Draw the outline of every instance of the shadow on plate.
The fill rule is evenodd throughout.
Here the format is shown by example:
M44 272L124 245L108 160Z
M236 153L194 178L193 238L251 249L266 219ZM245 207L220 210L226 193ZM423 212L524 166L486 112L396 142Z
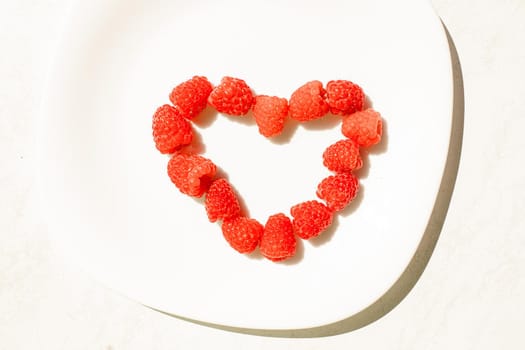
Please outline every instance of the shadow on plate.
M376 321L394 309L408 294L418 281L428 263L436 245L444 223L454 188L459 166L462 144L464 121L464 95L462 73L461 67L457 51L449 32L443 23L450 50L453 74L453 109L451 134L446 163L438 194L427 226L422 239L408 266L391 288L378 300L360 312L340 321L318 327L299 329L276 330L266 329L256 329L232 327L198 321L170 314L168 315L197 324L227 331L260 336L291 338L306 338L323 337L347 333L366 326Z

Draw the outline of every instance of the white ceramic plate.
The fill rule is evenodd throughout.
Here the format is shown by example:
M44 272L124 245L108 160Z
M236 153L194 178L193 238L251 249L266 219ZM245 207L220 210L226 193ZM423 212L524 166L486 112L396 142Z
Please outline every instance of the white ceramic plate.
M319 326L346 318L365 308L384 294L406 268L425 230L438 190L446 158L451 122L452 77L447 43L442 26L427 1L412 0L384 1L331 0L323 1L123 1L79 1L74 7L52 72L42 120L40 170L43 205L51 232L67 256L107 285L148 306L192 319L237 327L284 329ZM224 75L242 77L256 92L289 97L294 89L310 80L350 79L363 87L373 105L385 117L386 133L383 143L365 158L365 170L361 172L363 189L358 199L321 238L300 244L298 257L286 264L275 264L256 256L248 257L234 252L223 239L219 226L208 222L202 204L179 193L166 176L167 157L156 152L151 135L151 116L156 107L167 102L172 87L196 74L206 76L216 84ZM206 154L224 170L246 203L252 217L264 222L271 213L287 212L292 204L315 198L316 184L329 173L322 165L321 154L326 147L342 137L339 126L328 120L297 129L288 142L272 143L258 134L256 126L220 116L198 129L206 148Z

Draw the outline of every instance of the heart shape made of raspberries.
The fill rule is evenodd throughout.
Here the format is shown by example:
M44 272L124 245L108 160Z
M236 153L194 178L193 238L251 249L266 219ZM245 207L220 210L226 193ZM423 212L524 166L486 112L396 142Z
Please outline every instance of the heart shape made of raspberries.
M182 194L199 198L205 196L204 203L207 216L210 222L220 221L223 236L232 248L241 253L251 253L258 247L262 255L272 261L283 261L295 255L297 246L297 237L306 240L318 236L330 226L336 213L342 210L355 198L359 188L359 181L354 171L362 167L363 163L359 149L372 146L380 142L382 134L382 118L379 112L365 106L365 94L360 86L348 80L331 80L325 86L318 80L308 82L294 91L289 99L275 96L256 95L243 79L224 77L218 86L213 86L205 77L195 76L176 86L169 95L171 103L163 105L155 111L152 122L153 136L156 147L161 153L171 155L167 166L168 176ZM238 195L226 178L217 175L217 166L210 160L199 154L192 145L194 133L192 122L209 105L219 113L244 118L251 110L261 136L271 138L281 134L288 118L303 123L319 119L330 113L341 118L342 139L328 146L323 153L323 165L333 173L319 182L316 193L318 198L296 204L289 209L291 218L282 212L269 216L264 225L255 219L246 216L241 207Z

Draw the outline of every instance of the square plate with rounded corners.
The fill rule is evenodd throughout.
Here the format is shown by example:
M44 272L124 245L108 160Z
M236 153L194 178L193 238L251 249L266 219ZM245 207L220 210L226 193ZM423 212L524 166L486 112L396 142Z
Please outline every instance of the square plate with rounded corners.
M405 269L421 239L435 201L446 158L451 125L452 79L448 45L442 25L427 1L412 0L278 1L110 1L76 2L72 10L49 82L40 129L40 179L43 208L52 234L66 256L107 285L148 306L191 319L230 326L266 329L293 329L318 326L344 319L362 310L383 295ZM336 219L331 229L315 240L300 243L298 256L286 263L275 264L254 254L249 257L234 252L223 239L219 225L208 223L202 203L180 194L166 176L167 157L157 153L151 138L151 116L156 107L167 102L172 87L194 75L205 75L215 84L225 75L244 78L256 93L289 97L293 90L310 80L350 79L363 87L373 107L382 113L386 123L383 143L364 155L365 167L359 172L363 188L355 202ZM208 115L209 121L202 117L196 129L205 148L204 155L218 164L241 195L252 217L264 223L269 214L288 212L291 205L314 198L316 185L330 173L322 166L321 154L326 147L341 138L338 118L332 117L285 130L285 135L272 142L259 135L252 120Z

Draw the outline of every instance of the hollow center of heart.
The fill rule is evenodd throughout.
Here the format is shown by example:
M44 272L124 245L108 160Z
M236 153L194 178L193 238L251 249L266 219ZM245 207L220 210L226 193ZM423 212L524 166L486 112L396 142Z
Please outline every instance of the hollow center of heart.
M195 127L204 149L202 155L212 160L220 169L220 176L226 176L241 198L250 216L264 221L270 215L280 212L288 214L289 208L297 203L314 198L319 180L331 174L323 165L322 155L326 147L343 138L340 129L340 117L328 115L318 120L304 124L287 121L283 134L273 139L268 139L260 135L255 124L248 121L254 119L250 116L240 117L230 117L218 114L209 127Z

